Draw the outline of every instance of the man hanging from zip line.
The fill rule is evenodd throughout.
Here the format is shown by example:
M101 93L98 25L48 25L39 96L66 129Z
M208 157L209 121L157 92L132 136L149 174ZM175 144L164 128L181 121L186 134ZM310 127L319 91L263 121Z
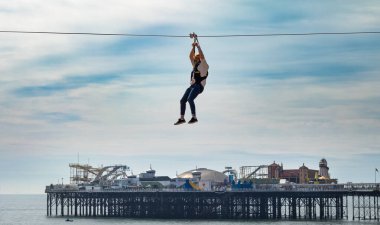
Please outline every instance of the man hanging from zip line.
M189 56L193 69L191 73L190 87L186 90L180 102L180 117L174 125L178 125L186 122L185 117L184 119L186 108L186 102L188 102L190 106L192 117L188 123L190 124L198 122L196 114L196 109L194 101L197 96L202 93L206 84L206 80L208 76L208 72L209 66L207 63L202 50L197 39L197 35L194 33L189 36L194 39L194 42L193 42L191 51ZM198 49L198 53L196 55L195 51L196 47Z

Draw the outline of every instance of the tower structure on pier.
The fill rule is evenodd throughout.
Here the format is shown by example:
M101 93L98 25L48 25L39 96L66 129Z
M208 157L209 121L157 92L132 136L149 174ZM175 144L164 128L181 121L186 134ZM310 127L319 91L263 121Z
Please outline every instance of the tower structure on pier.
M327 178L325 179L330 179L329 170L329 169L326 159L322 158L319 163L319 176L322 177Z

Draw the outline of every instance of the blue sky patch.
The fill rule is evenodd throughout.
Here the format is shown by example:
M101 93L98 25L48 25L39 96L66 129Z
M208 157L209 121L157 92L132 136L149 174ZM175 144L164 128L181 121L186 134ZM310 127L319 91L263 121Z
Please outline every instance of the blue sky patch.
M35 119L47 121L51 123L64 123L80 121L81 120L81 116L76 114L71 113L57 112L43 112L39 113L36 113L31 117Z
M48 96L58 93L80 88L93 84L106 84L121 78L123 77L119 74L94 74L96 75L78 76L69 76L57 81L42 85L31 86L21 87L13 91L17 96L24 97Z

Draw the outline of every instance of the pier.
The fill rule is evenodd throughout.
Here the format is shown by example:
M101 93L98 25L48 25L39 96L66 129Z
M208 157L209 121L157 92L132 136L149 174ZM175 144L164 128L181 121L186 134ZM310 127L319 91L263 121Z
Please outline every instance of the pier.
M182 219L240 219L244 220L263 219L276 220L280 219L303 220L365 220L380 221L380 193L376 184L347 184L345 185L294 185L285 188L279 185L268 185L256 186L255 189L239 190L192 191L176 189L151 189L131 190L127 189L121 190L73 190L48 186L46 187L47 199L47 216L103 217Z

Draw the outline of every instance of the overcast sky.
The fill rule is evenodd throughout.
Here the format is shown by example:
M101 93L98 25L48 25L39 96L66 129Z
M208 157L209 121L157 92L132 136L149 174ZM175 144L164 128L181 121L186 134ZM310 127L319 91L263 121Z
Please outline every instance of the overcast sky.
M179 115L179 101L188 86L191 67L188 57L192 40L188 38L176 38L23 34L0 33L0 193L43 193L45 184L56 183L63 178L65 183L69 181L69 163L76 162L78 152L80 162L95 165L126 164L137 174L152 167L160 175L174 176L178 173L198 167L204 167L221 171L226 166L258 165L283 162L285 169L299 168L303 163L310 168L317 169L320 158L327 158L331 176L342 182L374 182L375 168L380 168L380 34L219 38L199 38L210 68L208 82L204 92L196 99L198 124L173 126ZM333 0L311 1L296 0L228 1L120 0L99 1L95 0L14 0L0 2L0 30L120 33L186 35L193 31L201 35L283 33L380 31L380 1ZM191 119L188 111L186 119Z

